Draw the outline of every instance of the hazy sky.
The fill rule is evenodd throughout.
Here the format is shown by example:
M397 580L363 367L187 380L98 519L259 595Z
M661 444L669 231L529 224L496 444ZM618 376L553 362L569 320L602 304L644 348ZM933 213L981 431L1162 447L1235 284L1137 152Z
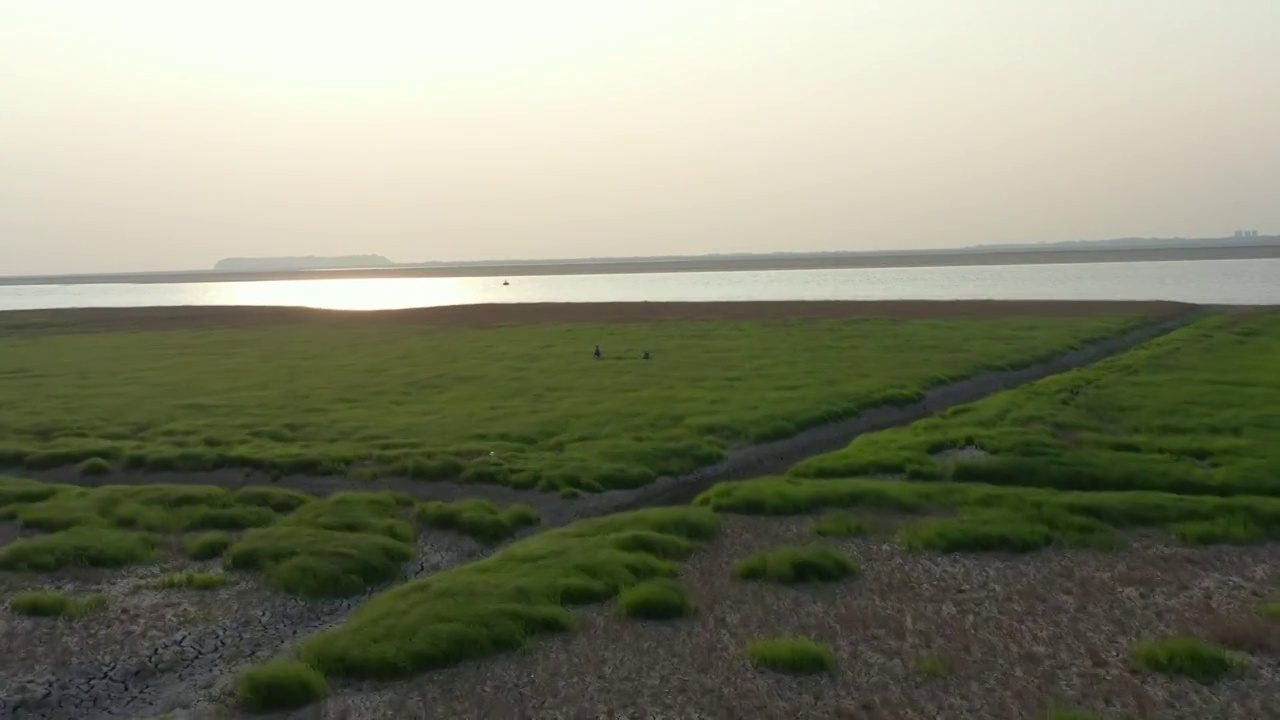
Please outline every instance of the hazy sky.
M902 248L1126 236L1221 236L1241 227L1280 233L1280 0L482 0L350 1L0 0L0 274L206 268L222 256L381 253L399 261L752 251Z

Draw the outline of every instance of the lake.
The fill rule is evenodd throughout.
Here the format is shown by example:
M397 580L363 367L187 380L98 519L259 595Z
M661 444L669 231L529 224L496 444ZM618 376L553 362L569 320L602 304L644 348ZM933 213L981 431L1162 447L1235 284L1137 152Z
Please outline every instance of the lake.
M65 308L206 305L296 306L348 310L370 310L489 303L649 301L679 301L967 299L1026 300L1161 300L1208 304L1280 304L1280 259L941 267L540 276L512 277L507 287L501 278L435 278L337 279L207 283L0 286L0 310Z

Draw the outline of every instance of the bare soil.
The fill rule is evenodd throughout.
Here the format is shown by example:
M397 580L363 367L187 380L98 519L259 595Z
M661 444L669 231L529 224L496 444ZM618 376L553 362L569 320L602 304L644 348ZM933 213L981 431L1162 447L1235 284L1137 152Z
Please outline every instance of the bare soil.
M1178 632L1206 632L1251 618L1257 603L1280 586L1280 546L1195 549L1175 547L1158 538L1138 539L1132 548L1116 553L1052 550L1021 557L906 553L883 538L831 542L862 560L864 577L832 586L799 588L733 580L732 565L743 556L787 543L816 541L806 520L727 517L724 537L687 563L681 578L700 608L695 618L665 623L644 623L619 619L608 607L586 611L579 631L535 644L527 651L454 668L394 686L348 686L322 708L290 717L354 720L364 718L857 718L893 720L952 718L1027 720L1053 703L1142 720L1259 719L1273 716L1280 698L1280 645L1256 647L1245 676L1213 685L1152 676L1134 667L1129 654L1135 642ZM827 676L796 678L755 669L746 655L746 644L759 637L797 634L831 644L838 658L838 670ZM919 661L933 658L950 665L949 675L927 678L916 672Z

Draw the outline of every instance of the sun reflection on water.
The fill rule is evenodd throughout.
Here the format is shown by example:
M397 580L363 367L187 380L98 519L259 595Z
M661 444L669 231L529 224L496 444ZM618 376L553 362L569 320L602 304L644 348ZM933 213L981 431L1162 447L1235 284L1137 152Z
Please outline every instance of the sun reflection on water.
M487 302L477 290L474 280L465 278L380 278L376 279L328 279L320 280L243 282L210 284L208 305L296 306L336 310L386 310L468 304Z

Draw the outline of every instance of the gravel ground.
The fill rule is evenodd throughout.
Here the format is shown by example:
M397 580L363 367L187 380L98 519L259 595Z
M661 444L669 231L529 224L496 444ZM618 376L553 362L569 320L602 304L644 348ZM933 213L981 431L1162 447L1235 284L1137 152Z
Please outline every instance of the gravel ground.
M5 611L0 618L0 688L0 717L81 720L104 717L140 718L164 714L210 716L207 708L222 704L236 670L251 662L263 660L286 650L296 638L338 624L364 597L325 601L305 601L269 591L257 575L231 573L236 583L215 591L156 589L153 585L159 575L179 569L216 567L218 562L192 563L175 561L160 565L113 572L102 571L31 578L7 577L6 592L39 587L86 594L107 594L110 603L106 611L75 620L26 618ZM419 537L419 557L405 568L406 578L432 573L480 556L485 550L470 538L431 532Z
M731 565L742 556L786 542L812 541L806 521L728 517L724 537L687 563L682 578L701 608L697 618L668 624L621 621L603 607L587 610L579 631L537 643L527 651L454 668L394 686L344 688L323 706L292 715L301 718L841 718L892 719L980 718L1025 720L1053 701L1137 719L1259 719L1280 717L1280 643L1270 645L1271 654L1254 655L1246 677L1210 686L1144 675L1129 664L1128 650L1138 640L1186 630L1209 632L1250 616L1253 606L1280 586L1277 546L1195 549L1173 547L1158 539L1138 538L1129 550L1113 553L1055 550L1020 557L908 554L882 539L845 540L836 543L861 559L865 576L833 587L799 589L731 580ZM781 634L804 634L833 644L840 662L830 677L794 678L755 671L745 658L744 647L753 638ZM912 671L916 661L933 655L953 663L950 677L923 680Z

